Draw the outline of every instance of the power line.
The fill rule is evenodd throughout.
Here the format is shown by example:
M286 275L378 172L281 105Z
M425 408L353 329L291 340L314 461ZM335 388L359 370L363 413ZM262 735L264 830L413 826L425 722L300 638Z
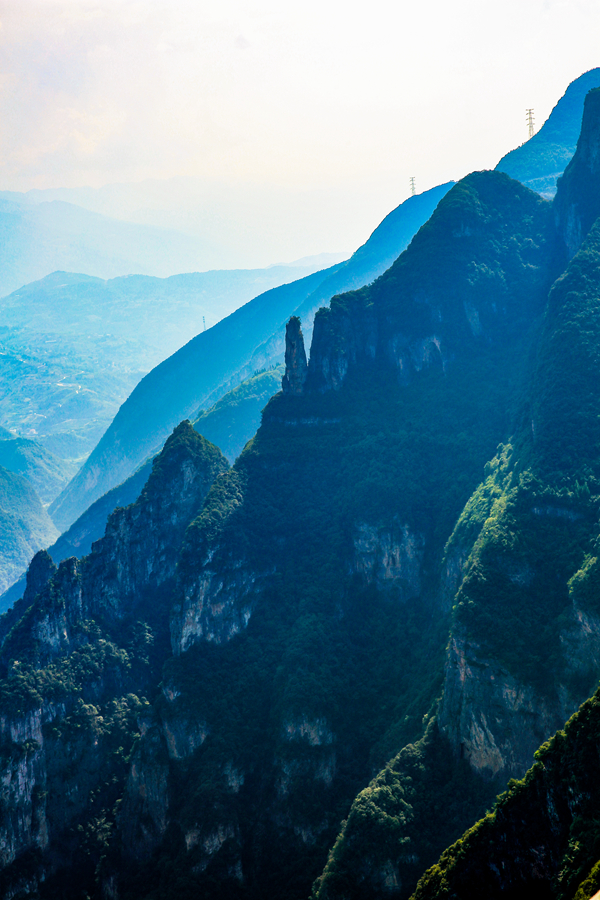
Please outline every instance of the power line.
M530 108L526 110L526 120L528 125L529 135L529 139L533 136L535 132L534 121L534 108Z

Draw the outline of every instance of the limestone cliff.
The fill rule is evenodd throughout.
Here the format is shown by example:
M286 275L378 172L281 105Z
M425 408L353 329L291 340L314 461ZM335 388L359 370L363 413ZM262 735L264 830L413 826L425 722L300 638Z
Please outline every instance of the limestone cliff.
M282 388L284 393L297 394L302 393L307 373L307 361L300 319L296 316L292 316L286 326L285 361L286 370L282 380Z
M559 180L554 206L557 226L571 258L576 254L592 226L600 214L600 87L590 91L586 96L581 130L575 154Z
M123 509L115 510L108 519L105 536L93 545L84 567L84 589L88 611L92 614L118 620L132 615L135 609L139 609L158 588L174 576L178 553L187 527L200 511L214 479L228 470L228 464L219 450L195 432L187 420L178 426L166 443L162 453L155 462L147 482L137 502Z
M483 896L492 900L505 897L530 896L554 898L576 897L582 900L596 896L599 885L597 808L600 779L598 749L600 699L596 693L561 730L536 753L536 762L521 782L513 782L498 800L496 808L445 852L437 864L423 876L414 895L415 900L439 900L452 897Z
M91 883L116 822L116 801L125 795L131 815L122 816L124 845L132 854L134 847L149 846L164 833L167 805L167 770L154 752L152 769L144 765L144 748L153 744L148 736L130 768L128 758L139 728L166 746L164 732L155 726L146 700L136 695L154 684L151 623L158 642L168 626L168 611L160 603L159 589L172 581L185 529L201 507L213 481L229 468L225 458L185 422L176 429L157 459L140 499L129 508L116 510L109 519L106 535L81 562L72 557L56 568L47 554L41 551L32 562L23 599L4 617L0 658L5 676L0 688L0 753L3 815L0 830L3 897L17 896L22 890L35 892L43 882L58 891L68 890L68 865L80 890ZM81 834L75 846L70 835Z

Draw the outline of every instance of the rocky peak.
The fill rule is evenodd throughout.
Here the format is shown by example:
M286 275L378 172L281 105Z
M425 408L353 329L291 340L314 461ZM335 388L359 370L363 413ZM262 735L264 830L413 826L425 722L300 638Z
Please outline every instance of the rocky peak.
M28 569L26 577L26 586L23 597L24 604L28 606L33 602L35 598L44 588L50 579L56 573L57 568L52 559L46 550L40 550L33 558Z
M566 245L569 257L574 256L600 213L600 87L588 92L585 100L581 131L576 152L559 182L554 206L557 228Z
M297 395L302 394L307 375L307 361L300 319L296 316L292 316L286 326L286 337L285 358L286 372L282 379L282 388L284 393Z
M200 511L211 486L218 475L228 470L228 463L218 448L211 444L193 429L187 420L176 427L154 464L146 485L137 501L128 507L115 510L108 519L105 536L94 544L85 564L85 593L91 612L119 620L131 613L133 607L145 604L158 588L173 577L183 536L189 523Z

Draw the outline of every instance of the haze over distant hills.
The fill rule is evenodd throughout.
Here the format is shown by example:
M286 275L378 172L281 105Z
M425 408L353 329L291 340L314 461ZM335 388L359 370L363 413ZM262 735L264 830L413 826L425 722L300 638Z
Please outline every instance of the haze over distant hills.
M22 475L7 469L0 465L0 593L8 588L28 564L36 551L54 542L59 533L29 480Z
M289 282L320 268L322 261L318 258L290 266L275 266L262 270L232 270L178 275L165 279L135 275L106 280L88 275L56 272L3 298L0 308L0 422L14 431L40 440L51 450L64 458L81 460L95 446L120 406L143 375L198 333L266 289Z
M58 270L80 272L106 279L132 274L148 275L162 278L183 272L203 272L211 269L239 267L242 256L227 246L221 246L209 223L203 235L184 233L184 223L177 217L160 212L152 223L124 220L78 203L61 199L63 195L79 199L80 191L59 190L53 191L34 191L24 194L0 190L0 297ZM314 269L345 258L347 253L324 254ZM270 265L278 259L275 255L263 264ZM252 254L244 254L253 269ZM89 193L83 188L80 195L85 199ZM173 220L173 226L165 227L166 220ZM273 254L283 248L274 247Z
M133 272L163 276L183 272L230 268L259 268L334 251L338 260L347 257L364 239L386 212L401 200L396 189L352 192L332 184L318 189L287 189L257 184L212 182L190 177L179 177L170 179L106 185L100 188L62 188L0 193L0 200L17 205L24 232L27 225L50 253L53 240L62 254L67 250L80 252L78 265L62 263L59 259L45 271L37 270L31 276L12 286L8 291L57 269L80 271L106 278ZM102 254L104 263L130 261L127 269L97 271L82 263L83 258L94 264ZM35 261L35 248L28 237L30 250L23 251L23 260ZM73 236L72 222L78 217L80 233ZM16 234L12 252L19 252L20 234ZM362 227L356 228L357 209L362 211ZM321 260L321 269L337 261L333 258ZM117 235L125 236L121 247ZM159 245L163 234L164 246Z

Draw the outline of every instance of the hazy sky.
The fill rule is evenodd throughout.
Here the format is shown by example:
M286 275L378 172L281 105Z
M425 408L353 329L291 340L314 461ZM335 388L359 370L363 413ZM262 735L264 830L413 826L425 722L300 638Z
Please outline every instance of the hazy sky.
M350 192L390 192L386 212L409 194L408 177L415 175L419 191L479 168L493 167L503 154L526 139L525 108L533 107L540 126L571 80L600 63L600 0L426 0L356 3L333 0L192 0L0 0L0 189L93 185L181 175L290 190L332 188Z

